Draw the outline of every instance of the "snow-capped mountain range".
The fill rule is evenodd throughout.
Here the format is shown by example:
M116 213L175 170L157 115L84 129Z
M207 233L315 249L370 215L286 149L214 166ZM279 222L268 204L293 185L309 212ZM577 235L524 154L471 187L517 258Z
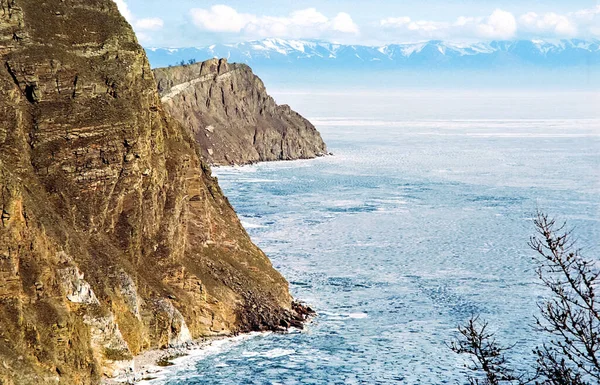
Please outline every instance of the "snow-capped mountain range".
M497 41L463 44L438 41L404 44L393 44L381 46L347 45L314 40L289 40L274 38L233 44L221 44L195 48L146 48L152 67L161 67L178 64L191 59L200 61L215 57L224 57L233 62L246 63L256 68L275 67L314 68L361 69L367 67L377 67L382 69L405 68L447 68L476 69L521 66L539 66L547 68L580 67L600 67L600 40L576 40L545 41L537 40Z

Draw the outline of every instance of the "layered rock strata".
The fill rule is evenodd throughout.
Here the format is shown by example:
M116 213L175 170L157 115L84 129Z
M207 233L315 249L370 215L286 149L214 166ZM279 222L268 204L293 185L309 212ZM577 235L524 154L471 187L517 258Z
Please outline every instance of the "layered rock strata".
M212 59L201 63L176 67L162 68L154 70L161 99L166 110L177 120L192 131L196 140L202 149L202 155L209 163L221 165L236 164L245 164L262 161L288 160L313 158L327 154L326 146L317 130L310 122L294 111L287 105L277 105L274 99L268 95L263 83L246 64L229 64L225 59Z
M144 53L130 27L111 0L0 0L0 385L95 384L102 378L131 370L132 356L147 349L183 343L193 338L275 328L293 324L298 317L284 278L274 269L265 254L252 243L207 166L191 133L165 113L156 89L156 81Z

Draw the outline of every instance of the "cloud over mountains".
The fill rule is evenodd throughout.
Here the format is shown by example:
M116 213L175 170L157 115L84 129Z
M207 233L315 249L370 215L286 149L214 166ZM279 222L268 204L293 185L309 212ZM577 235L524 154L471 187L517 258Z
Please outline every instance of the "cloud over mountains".
M394 29L404 33L407 37L411 35L416 37L423 38L446 39L450 37L471 37L491 39L508 39L514 37L517 31L517 22L513 14L497 8L490 16L484 18L466 17L462 16L458 18L453 22L440 22L425 20L414 21L409 17L405 16L401 17L392 17L381 20L380 25L385 29Z
M341 12L331 19L319 12L315 8L311 8L295 11L285 17L280 17L239 13L234 8L224 5L215 5L208 9L195 8L190 10L190 15L195 26L202 30L213 32L240 33L244 35L258 37L284 36L289 37L320 37L330 34L343 33L348 34L359 34L359 29L349 14Z
M181 28L185 28L188 33L195 30L201 34L213 36L220 41L241 41L268 38L305 39L319 39L337 41L353 44L370 43L384 44L427 40L466 41L475 41L505 39L528 39L539 38L546 39L577 38L587 39L600 37L600 5L590 8L564 13L551 12L539 13L532 11L521 14L516 14L500 8L493 10L489 15L466 15L450 20L420 19L404 14L391 14L386 17L377 17L375 12L371 21L365 21L364 14L359 24L348 11L341 10L327 15L314 7L296 9L284 15L264 12L242 12L229 5L221 4L204 7L193 7L180 17L186 22L173 25L157 15L146 18L137 18L130 6L137 0L114 0L123 14L134 27L142 44L153 44L156 37L162 37L163 30Z

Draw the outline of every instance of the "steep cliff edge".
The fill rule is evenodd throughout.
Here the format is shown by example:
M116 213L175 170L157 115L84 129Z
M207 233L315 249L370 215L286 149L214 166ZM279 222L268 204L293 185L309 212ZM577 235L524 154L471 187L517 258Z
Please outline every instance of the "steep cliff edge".
M269 96L262 81L244 64L227 63L225 59L212 59L201 63L184 66L155 69L154 72L164 107L174 118L190 129L209 163L223 165L234 164L244 164L262 161L302 159L318 157L327 154L326 146L319 133L311 123L286 105L277 105L273 98Z
M130 27L110 0L0 0L0 384L96 384L103 375L112 375L131 369L131 356L146 349L182 343L196 337L275 328L295 318L286 280L274 269L266 256L251 242L206 164L201 161L200 152L191 133L164 113L149 64Z

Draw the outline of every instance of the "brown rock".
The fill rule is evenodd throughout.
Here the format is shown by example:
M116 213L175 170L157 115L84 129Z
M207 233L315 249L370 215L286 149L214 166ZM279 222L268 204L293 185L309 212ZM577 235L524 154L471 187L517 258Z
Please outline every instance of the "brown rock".
M286 105L277 105L272 97L267 94L264 84L246 64L229 64L225 59L212 59L201 63L176 67L154 69L160 95L165 108L174 118L190 129L202 149L202 155L209 163L221 165L236 164L246 164L261 161L304 159L327 155L327 149L319 133L311 123Z
M144 53L130 27L111 0L0 0L0 251L0 331L6 339L0 340L0 384L96 384L103 374L111 375L130 368L132 355L149 348L162 347L204 336L274 328L293 311L286 280L273 269L267 257L252 243L208 168L191 133L166 115L161 105L154 77ZM202 70L213 77L228 73L226 63L216 63L217 67ZM241 111L234 112L226 102L227 112L243 119ZM247 98L261 98L261 93L252 93ZM265 117L271 116L278 107L272 107ZM292 112L285 112L292 119L298 119ZM284 156L293 156L284 147Z

